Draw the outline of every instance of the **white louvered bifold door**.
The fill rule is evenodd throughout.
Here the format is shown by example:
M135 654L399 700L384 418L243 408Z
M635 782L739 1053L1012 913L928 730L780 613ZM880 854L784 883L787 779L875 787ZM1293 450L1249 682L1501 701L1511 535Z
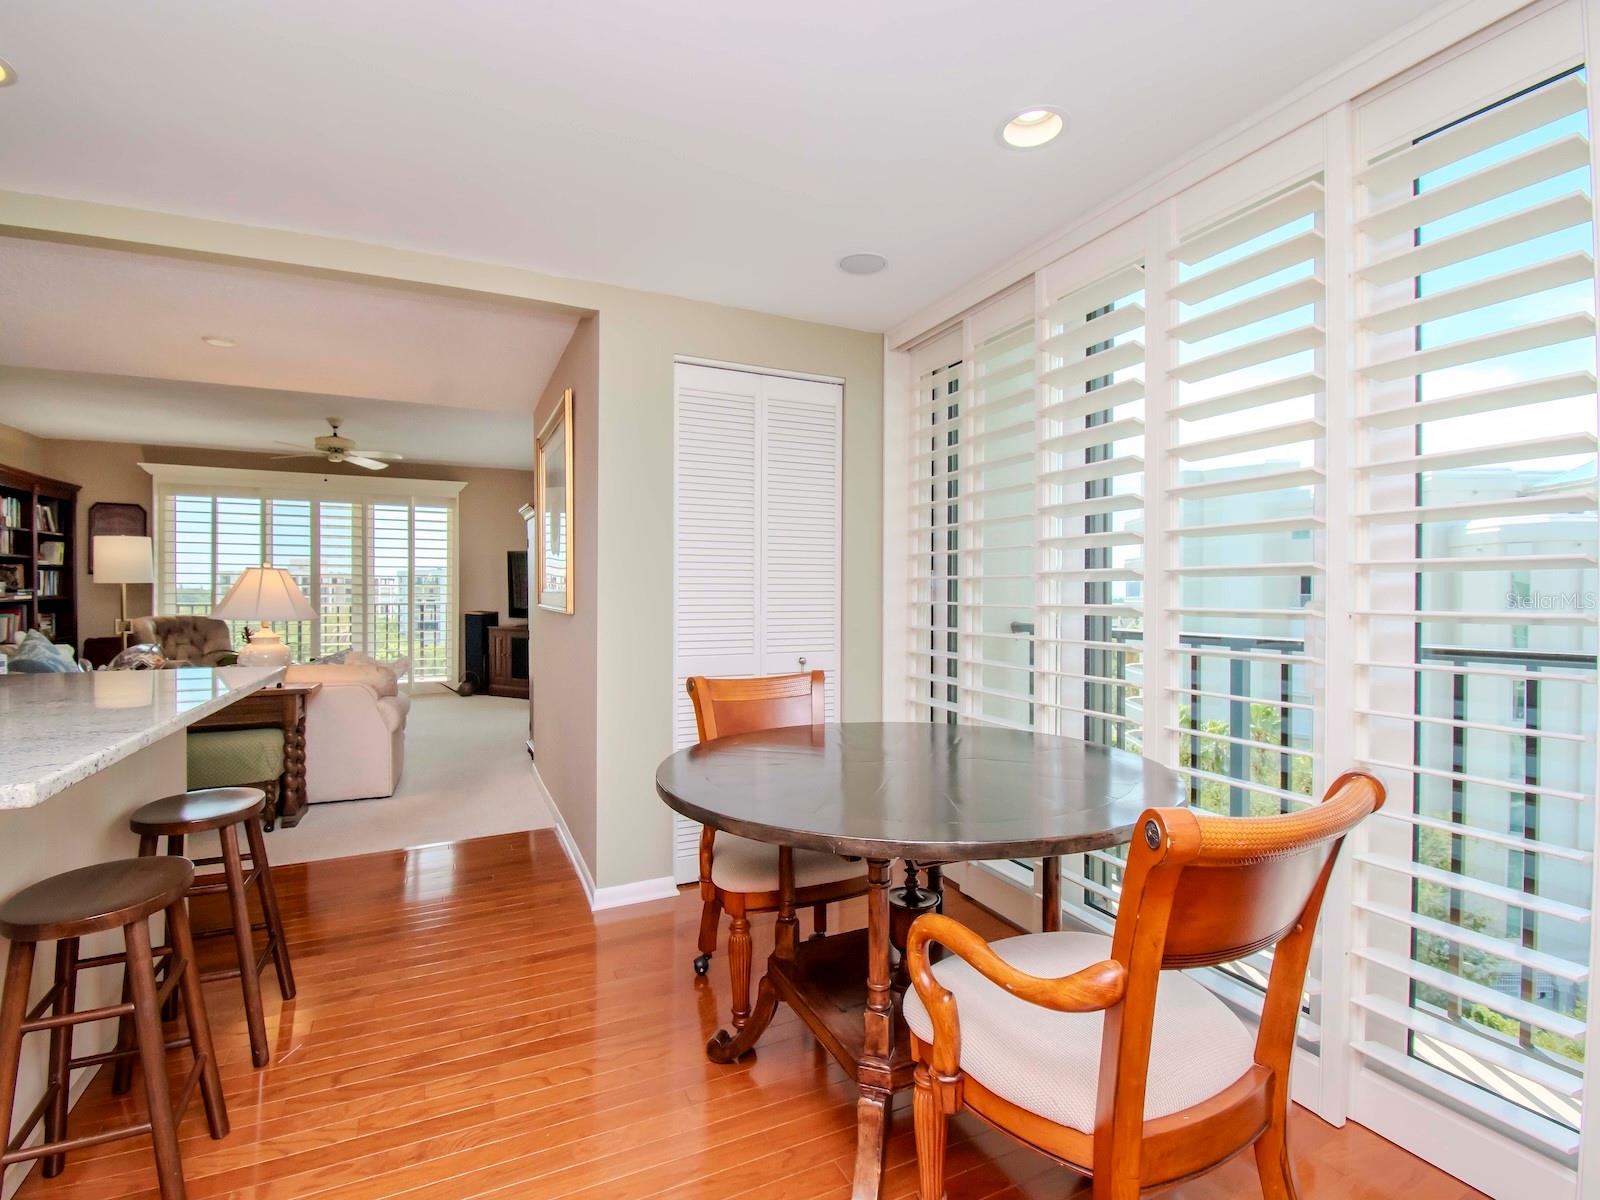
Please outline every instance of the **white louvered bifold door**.
M761 674L779 674L819 670L826 672L826 720L837 721L840 618L840 455L841 389L837 384L765 375L761 378L762 500L760 589L762 597Z
M1358 745L1363 764L1386 781L1390 798L1356 860L1356 1047L1369 1067L1406 1076L1433 1094L1489 1113L1566 1154L1576 1149L1588 998L1595 786L1596 450L1593 239L1586 85L1575 71L1458 121L1441 112L1437 131L1367 154L1359 170Z
M1135 262L1059 297L1046 310L1038 455L1039 506L1038 551L1039 624L1035 641L1041 729L1136 751L1140 747L1144 517L1144 264Z
M827 716L837 720L840 631L840 429L843 393L839 385L687 364L676 366L674 653L672 692L675 749L696 743L695 717L683 683L688 676L749 676L821 669L827 672ZM674 877L681 883L697 879L698 824L674 817Z

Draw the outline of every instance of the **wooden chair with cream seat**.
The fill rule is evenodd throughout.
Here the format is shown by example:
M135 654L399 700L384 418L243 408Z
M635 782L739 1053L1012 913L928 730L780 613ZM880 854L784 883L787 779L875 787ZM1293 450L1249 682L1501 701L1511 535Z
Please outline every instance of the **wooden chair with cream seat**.
M699 850L700 886L703 905L695 972L704 976L716 948L721 914L725 911L730 919L728 950L732 991L732 1023L741 1028L749 1017L752 950L749 916L779 909L778 846L705 828L702 832ZM694 707L700 744L729 735L824 723L824 672L815 672L752 678L689 677L685 684ZM814 851L794 849L795 904L813 908L815 932L826 932L826 904L866 893L867 883L862 863Z
M1208 1171L1251 1145L1266 1200L1291 1200L1297 1193L1286 1136L1290 1067L1308 959L1324 893L1344 836L1385 801L1383 786L1371 776L1353 772L1336 779L1321 804L1289 815L1234 819L1186 809L1147 809L1135 829L1113 936L1067 932L1026 935L989 943L956 921L932 914L916 920L906 948L914 987L904 1006L917 1064L914 1108L921 1200L943 1200L947 1118L964 1109L1092 1179L1094 1200L1122 1200ZM1260 1027L1254 1032L1224 1003L1182 970L1232 961L1275 946ZM954 955L936 964L929 960L930 943L941 944Z

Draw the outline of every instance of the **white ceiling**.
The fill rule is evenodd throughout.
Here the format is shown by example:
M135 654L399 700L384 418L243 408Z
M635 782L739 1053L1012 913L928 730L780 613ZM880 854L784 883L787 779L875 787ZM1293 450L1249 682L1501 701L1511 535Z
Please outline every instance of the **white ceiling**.
M0 54L18 70L18 84L0 91L0 153L6 188L335 235L526 267L869 329L883 329L1437 5L1437 0L1161 0L1092 4L1046 0L811 0L810 4L639 0L578 4L416 0L75 0L71 3L8 5L0 16ZM1069 113L1068 133L1046 149L1023 154L1000 146L996 127L1022 107L1057 104ZM843 253L883 252L891 267L877 277L846 277L832 265Z
M233 449L259 449L279 440L306 442L328 431L324 417L346 418L346 432L367 448L391 450L425 462L524 468L532 466L532 412L568 341L578 318L526 304L102 247L0 236L0 421L43 437L94 438ZM218 349L201 341L207 334L231 338L236 346Z
M23 429L40 437L288 454L293 452L274 444L280 441L304 445L329 432L325 417L344 418L343 432L365 449L391 451L415 462L528 470L532 468L533 418L531 403L521 412L468 412L458 408L295 392L0 367L0 423ZM315 470L318 464L309 458L298 469Z
M571 336L577 318L515 304L227 264L22 238L0 237L0 365L202 382L505 412L531 411ZM237 341L234 348L215 349L200 338L217 334Z

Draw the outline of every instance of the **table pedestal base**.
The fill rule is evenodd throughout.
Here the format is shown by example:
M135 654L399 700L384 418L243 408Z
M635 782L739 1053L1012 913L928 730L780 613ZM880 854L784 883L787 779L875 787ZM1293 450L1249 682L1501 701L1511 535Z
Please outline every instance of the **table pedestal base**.
M773 952L758 986L753 1010L741 1029L719 1031L706 1046L710 1060L730 1064L753 1049L770 1024L780 1002L789 1005L838 1063L855 1077L859 1086L857 1155L852 1200L878 1200L889 1132L889 1105L894 1093L913 1086L914 1061L900 1003L906 984L895 969L911 922L920 912L942 910L942 885L939 866L926 867L926 884L909 875L907 887L895 889L903 907L892 907L888 861L868 860L868 927L799 942L793 902L792 851L780 850L781 902ZM1058 859L1046 858L1041 864L1045 872L1043 927L1059 929Z

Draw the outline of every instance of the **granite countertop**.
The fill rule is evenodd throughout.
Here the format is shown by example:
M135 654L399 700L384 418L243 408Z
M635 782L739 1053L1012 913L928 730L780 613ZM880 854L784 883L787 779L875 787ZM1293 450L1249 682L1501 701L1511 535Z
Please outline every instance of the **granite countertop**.
M243 697L283 678L283 668L228 667L133 671L0 675L0 810L28 808Z

